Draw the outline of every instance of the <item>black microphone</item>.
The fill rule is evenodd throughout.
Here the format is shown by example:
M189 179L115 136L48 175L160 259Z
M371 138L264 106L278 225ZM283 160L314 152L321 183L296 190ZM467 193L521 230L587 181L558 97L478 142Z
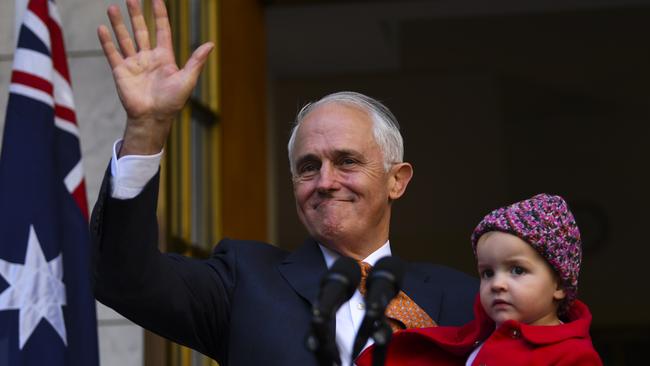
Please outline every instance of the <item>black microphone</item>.
M332 266L321 281L321 288L319 298L315 303L313 309L313 313L314 317L321 317L330 318L337 311L339 307L353 295L359 284L361 276L359 264L356 261L348 257L340 257Z
M321 286L319 296L312 308L312 317L310 334L308 334L306 343L309 350L315 353L320 365L326 365L328 366L341 364L340 357L336 346L334 330L331 326L331 320L341 305L353 295L359 284L361 276L359 264L353 259L346 257L340 257L333 265L325 275L321 281Z
M385 321L384 317L384 313L389 303L400 291L401 285L405 270L402 261L394 257L384 257L378 261L369 274L366 283L366 312L363 320L355 339L353 348L352 359L354 360L362 350L371 335L382 326Z

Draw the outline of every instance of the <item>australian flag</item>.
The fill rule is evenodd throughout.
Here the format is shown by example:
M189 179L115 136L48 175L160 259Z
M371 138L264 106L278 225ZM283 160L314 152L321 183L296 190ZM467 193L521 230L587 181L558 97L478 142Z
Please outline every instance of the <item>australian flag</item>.
M23 19L14 58L0 159L0 366L51 365L98 365L98 346L95 305L90 283L88 211L70 77L64 49L61 22L53 0L30 0Z

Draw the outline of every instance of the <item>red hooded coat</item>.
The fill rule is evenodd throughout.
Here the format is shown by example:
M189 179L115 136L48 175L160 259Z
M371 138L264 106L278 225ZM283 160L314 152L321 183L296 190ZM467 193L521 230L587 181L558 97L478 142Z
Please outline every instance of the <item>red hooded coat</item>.
M386 362L387 366L406 366L445 365L464 366L471 352L483 341L483 345L471 366L491 365L602 365L602 361L593 347L589 333L589 329L592 317L590 311L584 303L576 300L569 309L568 322L554 326L533 326L510 320L503 323L495 331L495 324L487 315L481 305L478 296L474 305L475 320L461 327L443 327L412 329L396 332L389 345ZM356 362L358 366L370 366L372 362L372 352L375 347L369 347L359 357Z

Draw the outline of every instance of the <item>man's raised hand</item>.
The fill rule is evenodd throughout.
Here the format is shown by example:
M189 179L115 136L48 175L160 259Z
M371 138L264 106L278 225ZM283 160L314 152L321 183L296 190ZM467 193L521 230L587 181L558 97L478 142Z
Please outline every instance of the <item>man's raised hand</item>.
M109 6L107 12L119 49L115 46L108 28L102 24L98 29L98 36L107 60L111 68L121 102L127 114L127 124L121 149L120 156L135 154L148 155L160 152L168 135L173 119L186 102L197 81L201 69L213 47L213 43L206 43L197 48L183 68L179 69L174 58L171 33L168 16L163 0L152 0L154 13L156 34L156 47L152 49L149 40L149 33L138 0L126 0L135 41L131 38L118 7L114 5Z

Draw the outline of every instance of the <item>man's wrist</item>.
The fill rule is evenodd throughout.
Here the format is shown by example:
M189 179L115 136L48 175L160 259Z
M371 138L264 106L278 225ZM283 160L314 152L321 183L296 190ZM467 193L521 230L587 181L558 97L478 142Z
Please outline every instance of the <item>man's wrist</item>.
M136 155L145 156L158 154L163 148L170 130L173 120L166 120L160 121L153 119L136 120L130 119L128 120L120 150L118 152L118 159L128 155Z

